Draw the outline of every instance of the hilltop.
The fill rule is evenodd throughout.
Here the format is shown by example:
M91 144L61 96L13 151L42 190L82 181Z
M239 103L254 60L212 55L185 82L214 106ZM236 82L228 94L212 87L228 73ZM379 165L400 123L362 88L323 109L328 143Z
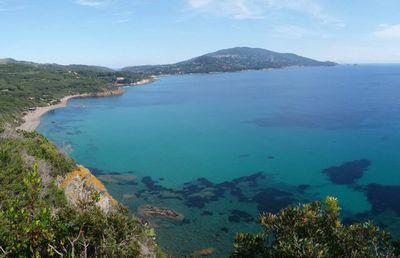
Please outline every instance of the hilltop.
M259 48L237 47L235 48L225 49L210 53L184 61L173 64L163 65L136 66L126 67L121 70L138 73L153 74L174 74L197 73L224 72L228 72L246 70L256 70L274 68L280 68L292 66L332 66L337 64L330 62L323 62L290 53L281 53Z

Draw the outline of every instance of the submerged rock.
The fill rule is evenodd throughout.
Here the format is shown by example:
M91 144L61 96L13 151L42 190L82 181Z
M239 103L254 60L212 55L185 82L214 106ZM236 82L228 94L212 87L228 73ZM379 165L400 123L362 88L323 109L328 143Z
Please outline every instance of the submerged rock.
M187 257L191 258L194 258L208 256L212 255L215 251L215 248L209 247L210 248L206 248L198 250L194 252L190 255Z
M249 223L254 221L254 219L252 215L244 211L240 210L230 210L231 213L228 218L229 222L233 223L237 223L244 222Z
M153 216L159 217L163 217L171 219L180 221L184 220L184 215L175 211L175 210L168 208L159 207L150 205L143 205L138 208L138 213L140 216L149 217L155 217Z
M331 181L336 184L343 185L349 185L354 183L355 181L363 176L365 170L369 167L371 163L369 160L365 159L360 159L362 160L357 160L346 162L340 165L341 166L336 166L324 169L323 172L324 173L329 176Z
M371 184L366 187L368 200L372 205L372 213L376 215L383 212L387 210L391 210L400 216L400 201L399 203L400 195L400 185L387 185Z
M292 193L272 188L265 188L260 191L253 197L253 201L257 202L257 207L260 213L261 212L268 212L277 213L277 212L291 204L295 203L297 200L294 198Z

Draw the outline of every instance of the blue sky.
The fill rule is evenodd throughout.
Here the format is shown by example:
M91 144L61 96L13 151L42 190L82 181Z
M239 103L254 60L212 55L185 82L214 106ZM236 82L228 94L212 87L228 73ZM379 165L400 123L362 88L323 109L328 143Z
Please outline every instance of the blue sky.
M238 46L260 47L280 52L291 52L317 59L334 61L342 63L400 63L400 1L396 0L226 0L0 0L0 57L10 57L22 60L67 64L76 63L102 65L117 68L129 65L171 63L221 49Z

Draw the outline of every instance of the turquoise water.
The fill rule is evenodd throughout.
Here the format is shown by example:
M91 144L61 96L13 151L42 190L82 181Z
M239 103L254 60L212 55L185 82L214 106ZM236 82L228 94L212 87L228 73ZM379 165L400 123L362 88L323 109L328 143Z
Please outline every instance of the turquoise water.
M112 194L134 212L142 203L171 208L185 215L183 222L159 218L145 218L158 230L158 242L168 252L178 257L189 254L196 250L211 247L215 248L214 257L225 257L231 251L235 231L257 231L257 214L261 211L275 211L289 204L323 198L329 194L338 197L343 209L343 217L349 221L372 218L378 223L390 229L396 236L400 235L399 221L400 205L387 199L400 198L400 159L398 150L400 143L400 66L391 65L345 66L317 68L299 68L200 75L166 76L150 85L128 88L123 96L100 98L72 99L67 107L50 112L44 116L38 130L56 143L80 163L88 167L103 180ZM135 179L134 183L120 175Z

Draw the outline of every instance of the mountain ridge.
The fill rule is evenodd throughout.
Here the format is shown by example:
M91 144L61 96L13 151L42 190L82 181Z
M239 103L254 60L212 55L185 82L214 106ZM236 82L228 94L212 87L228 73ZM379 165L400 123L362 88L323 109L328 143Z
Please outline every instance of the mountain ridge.
M131 66L123 68L120 70L149 74L172 74L195 73L225 72L229 72L245 70L258 70L272 68L280 68L292 66L333 66L337 63L327 61L323 62L291 53L280 53L260 48L238 47L233 48L224 49L209 53L183 61L172 64L158 65Z

